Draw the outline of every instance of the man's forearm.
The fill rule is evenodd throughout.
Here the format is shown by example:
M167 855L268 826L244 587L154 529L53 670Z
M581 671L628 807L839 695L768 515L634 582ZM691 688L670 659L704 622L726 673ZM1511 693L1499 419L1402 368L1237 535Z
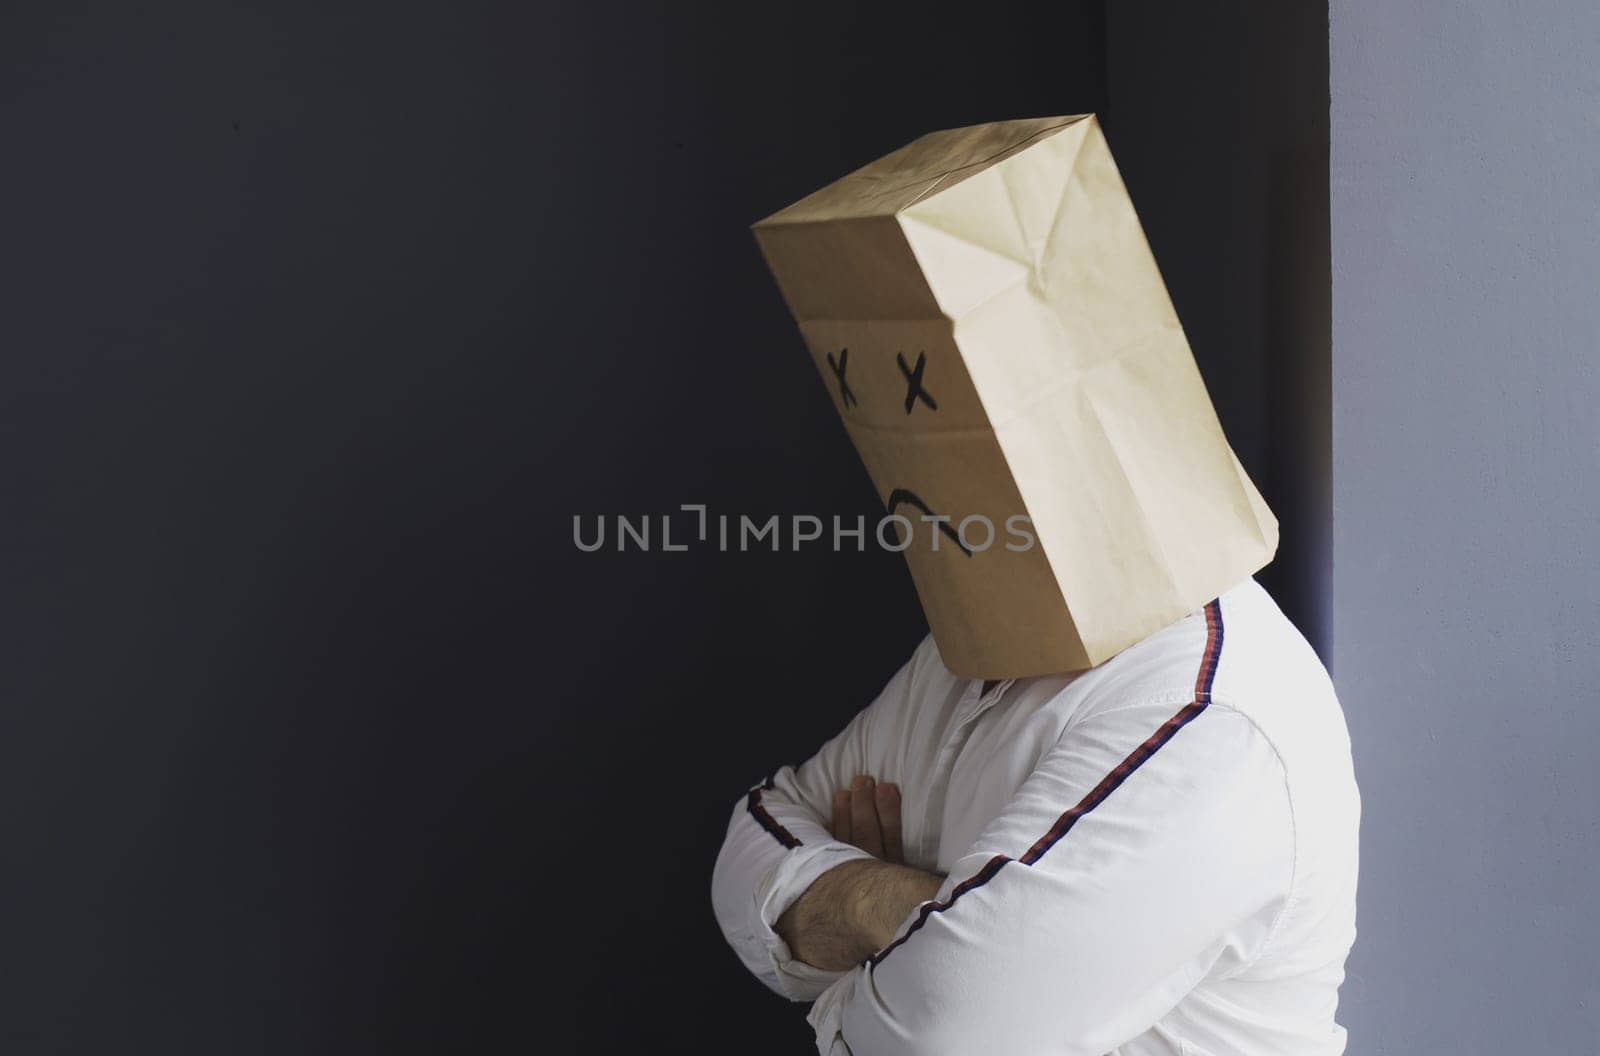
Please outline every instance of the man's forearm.
M826 970L845 970L857 964L890 942L901 923L918 905L934 896L944 878L905 866L864 858L837 867L820 876L779 919L775 928L795 957L809 965Z

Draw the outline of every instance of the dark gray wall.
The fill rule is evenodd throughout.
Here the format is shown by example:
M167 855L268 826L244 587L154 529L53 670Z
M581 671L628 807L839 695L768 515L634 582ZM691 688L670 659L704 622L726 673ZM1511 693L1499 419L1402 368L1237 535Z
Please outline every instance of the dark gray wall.
M1596 913L1600 792L1600 563L1595 552L1600 501L1600 297L1600 7L1580 2L1424 4L1418 0L1335 0L1332 6L1332 204L1334 283L1334 674L1351 724L1365 806L1360 931L1343 1002L1356 1054L1592 1053L1600 1049L1600 913Z
M1327 165L1327 3L1256 0L1202 5L1123 0L1108 6L1108 134L1229 439L1280 520L1280 554L1259 578L1326 659L1330 504Z
M766 770L809 752L869 699L925 632L903 558L891 552L577 553L572 515L656 515L695 501L727 514L875 515L881 507L747 230L752 221L932 128L1104 108L1100 2L986 8L983 19L936 19L922 3L768 5L89 2L0 4L0 847L0 1053L141 1054L745 1051L815 1053L802 1013L747 977L710 916L709 874L732 802Z
M680 1043L777 1053L814 1051L800 1013L744 976L709 917L707 876L732 797L764 768L807 752L865 702L923 632L903 560L892 553L575 554L572 514L649 514L698 500L724 512L871 514L877 502L748 234L747 223L927 130L1000 118L1100 110L1231 436L1285 523L1278 593L1314 635L1317 555L1317 242L1320 9L1119 4L1109 34L1099 0L1061 5L986 5L981 18L932 18L926 4L682 5L10 3L0 18L0 269L0 549L5 645L0 660L0 1050L10 1053L430 1053L466 1047L632 1053Z

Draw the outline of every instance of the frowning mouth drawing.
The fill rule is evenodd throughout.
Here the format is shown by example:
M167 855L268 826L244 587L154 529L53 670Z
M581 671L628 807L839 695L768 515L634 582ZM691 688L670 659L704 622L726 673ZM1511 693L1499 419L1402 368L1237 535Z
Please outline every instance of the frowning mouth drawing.
M966 556L973 557L973 551L963 543L957 530L951 525L949 517L936 514L920 497L908 489L896 488L890 494L886 503L887 512L892 515L900 505L910 505L921 511L926 517L939 519L932 521L943 534L953 541Z

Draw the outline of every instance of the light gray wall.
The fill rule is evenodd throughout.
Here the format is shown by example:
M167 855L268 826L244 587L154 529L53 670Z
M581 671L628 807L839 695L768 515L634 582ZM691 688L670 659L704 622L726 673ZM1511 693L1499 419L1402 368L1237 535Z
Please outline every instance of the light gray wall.
M1333 334L1333 670L1351 726L1365 805L1359 937L1342 1003L1356 1054L1600 1053L1600 765L1600 416L1600 8L1590 0L1425 5L1418 0L1333 0L1331 15Z

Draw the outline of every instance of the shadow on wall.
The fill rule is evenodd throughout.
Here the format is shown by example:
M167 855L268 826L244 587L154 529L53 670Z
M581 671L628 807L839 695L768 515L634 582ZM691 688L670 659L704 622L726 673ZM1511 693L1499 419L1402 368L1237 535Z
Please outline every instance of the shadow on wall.
M1108 134L1229 439L1281 522L1279 557L1258 576L1327 662L1330 656L1331 456L1327 5L1313 4L1168 5L1134 1L1109 5L1107 22Z

